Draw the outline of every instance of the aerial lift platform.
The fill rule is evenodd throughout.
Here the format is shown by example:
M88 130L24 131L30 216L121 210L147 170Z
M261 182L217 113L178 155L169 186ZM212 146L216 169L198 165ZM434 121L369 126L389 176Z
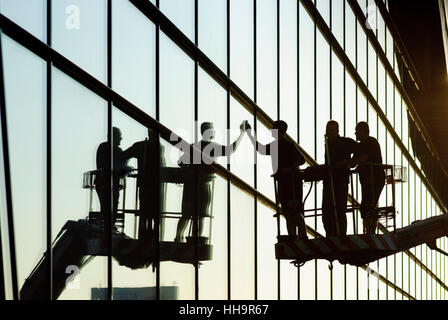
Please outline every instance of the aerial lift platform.
M446 255L447 254L436 246L436 240L444 236L448 236L448 215L444 214L415 222L408 226L396 230L395 217L396 213L395 204L395 183L406 183L406 168L389 165L380 165L384 168L386 175L386 193L389 186L392 193L392 205L385 207L376 207L376 213L379 220L385 222L386 230L392 227L392 231L381 234L359 234L324 237L312 239L293 239L288 236L278 234L278 241L275 245L276 259L292 260L293 265L300 267L308 261L316 259L325 259L331 263L336 260L343 264L348 264L356 266L361 266L396 253L404 251L416 246L427 244L431 249L436 250ZM323 179L329 167L323 165L309 167L300 171L301 181L311 182L310 192L314 183ZM355 212L361 208L353 199L351 205L347 206L347 212L352 212L353 216L354 230L356 230L355 219ZM353 196L353 176L357 170L351 170L351 192ZM277 200L277 216L282 212ZM318 211L322 209L311 209L303 211ZM274 179L277 199L277 183ZM304 216L313 217L320 214Z
M101 217L101 212L92 210L92 206L95 187L95 177L99 170L84 172L83 181L83 188L89 190L89 212L87 218L76 221L67 221L53 242L52 247L53 272L52 283L54 300L65 290L67 275L66 266L77 266L79 271L86 266L94 257L111 255L120 265L133 269L148 268L151 264L153 268L157 268L160 262L169 261L192 264L202 261L212 260L213 247L211 242L212 212L213 198L211 202L209 212L205 218L210 219L208 237L204 236L194 237L192 233L193 218L189 219L189 235L184 242L164 239L164 219L180 219L182 212L161 212L159 219L159 241L143 238L139 240L134 226L134 237L127 236L124 232L126 214L135 216L136 224L141 211L138 206L138 194L139 188L136 183L135 203L132 209L126 207L126 179L137 177L137 170L133 170L120 180L120 189L122 207L118 210L116 222L111 235L111 242L105 229L104 217ZM24 283L20 291L20 299L48 299L48 287L44 285L49 283L48 265L50 260L46 251L41 259ZM185 170L181 168L160 168L161 192L161 203L165 201L167 183L185 184L186 177ZM210 182L212 193L214 184L212 178Z

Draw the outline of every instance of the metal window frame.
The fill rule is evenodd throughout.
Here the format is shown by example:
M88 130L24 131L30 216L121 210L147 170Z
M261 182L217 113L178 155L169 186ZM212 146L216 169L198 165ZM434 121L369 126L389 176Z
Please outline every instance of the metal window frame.
M162 125L144 113L136 107L113 91L102 84L58 53L42 43L31 35L13 23L3 16L0 16L0 23L6 34L10 36L15 40L48 62L53 64L56 68L61 70L68 75L108 101L134 119L146 126L152 126L160 129L162 135L168 137L170 131ZM264 122L268 127L272 124L272 120L263 113L261 109L254 103L229 79L225 77L223 78L221 74L217 73L212 78L218 78L227 85L228 99L228 103L231 95L247 103L241 103L246 107L249 105L254 113L262 115L260 121ZM275 204L255 189L248 185L243 181L226 170L222 168L219 172L227 178L229 192L231 182L236 182L237 186L241 188L254 197L260 198L260 202L267 204L271 209L275 208ZM217 67L198 50L193 48L192 52L195 57L195 61L200 63L202 59L207 63L212 63L207 67L212 70ZM156 12L155 16L159 18L159 23L155 23L157 30L162 26L167 26L165 23L168 21L165 17L161 17L161 14ZM1 87L3 100L1 104L3 113L5 111L4 100L4 96L3 77ZM230 299L230 254L228 258L229 263L228 278L229 283L228 288L228 294ZM11 219L7 219L10 225L12 223L12 202L10 202L11 210L7 210L10 215ZM2 138L7 140L6 126L2 127L3 133ZM318 18L317 23L315 19L315 28L322 25ZM385 278L382 281L389 285L394 285ZM335 43L337 47L341 48L331 37L329 43ZM308 156L308 161L312 163L314 162L312 158ZM230 64L228 63L227 67L230 75ZM184 43L188 49L189 44L188 41ZM230 201L230 191L228 194L228 204ZM228 53L230 49L230 42L228 42ZM2 116L2 121L6 122L6 118ZM176 31L177 27L174 31L174 36L177 37ZM343 63L345 72L347 64ZM403 294L412 298L408 293ZM4 153L4 157L7 157L8 153ZM158 275L158 288L160 279ZM227 0L228 6L229 9L229 0ZM173 27L168 24L168 28ZM180 41L185 40L180 37ZM184 46L179 46L184 50ZM230 243L230 233L228 242ZM230 18L228 13L227 20ZM419 174L418 169L415 173ZM304 0L301 3L308 2ZM48 218L51 219L51 213ZM231 250L229 244L228 250ZM168 36L173 35L171 32ZM300 293L300 285L299 287L299 295ZM230 223L228 226L230 230ZM131 0L132 3L136 2ZM309 15L313 18L313 15ZM230 35L228 34L228 40ZM228 122L230 121L228 116ZM317 235L317 233L311 232ZM14 283L17 285L17 281ZM325 34L323 33L324 39ZM227 27L229 28L229 23ZM158 55L158 50L156 54ZM317 296L317 287L316 294Z

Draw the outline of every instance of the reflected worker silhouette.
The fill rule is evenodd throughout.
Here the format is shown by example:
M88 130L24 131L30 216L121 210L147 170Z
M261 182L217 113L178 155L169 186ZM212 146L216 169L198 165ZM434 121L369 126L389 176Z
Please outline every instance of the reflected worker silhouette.
M298 167L305 163L305 159L294 142L286 138L287 123L283 121L275 121L273 126L272 135L275 140L267 145L264 145L258 142L251 133L250 128L247 132L250 139L259 153L265 155L270 155L275 179L278 181L278 195L282 210L281 212L284 216L286 220L288 235L294 237L298 236L304 239L308 238L303 213L303 205L302 201L303 189L302 183L300 179Z
M157 193L157 188L160 188L160 183L158 186L158 169L165 166L164 155L164 150L163 146L159 144L156 133L152 128L148 128L148 136L145 140L137 142L123 152L124 159L136 158L138 167L137 182L139 193L140 212L139 225L139 239L150 240L156 240L156 219L158 214L157 205L157 195L162 193Z
M95 182L96 186L96 191L99 198L102 217L105 221L105 227L107 231L110 226L110 214L112 211L112 226L115 225L117 212L119 192L121 188L119 181L129 172L131 168L127 166L127 160L124 156L122 149L119 147L122 139L122 135L120 129L116 127L112 127L112 149L109 141L104 142L99 145L96 155L96 162L98 171ZM113 162L112 173L112 180L109 175L111 162ZM113 161L110 161L110 156L112 156Z
M368 234L374 234L377 226L378 218L376 211L376 207L383 188L385 184L385 173L383 167L381 166L382 162L381 148L377 140L369 135L369 128L368 123L363 121L356 124L355 131L356 138L359 142L357 150L352 160L352 166L358 165L358 171L361 187L362 196L361 209L361 215L363 219L364 232Z
M219 144L213 141L216 133L212 122L203 122L200 129L202 138L199 142L191 144L189 147L190 152L186 153L179 159L178 164L184 171L186 176L183 189L182 204L182 215L177 225L175 241L183 241L185 230L189 219L194 216L195 202L195 198L197 195L198 217L198 235L201 236L203 231L204 219L207 215L212 199L211 183L214 178L214 174L213 169L210 165L214 163L216 158L229 155L236 151L244 135L245 127L243 122L240 127L240 133L238 137L234 142L227 146ZM196 235L195 225L193 222L193 235ZM197 185L195 183L195 176L197 173ZM195 191L197 186L197 192Z
M323 179L322 210L322 217L324 228L326 232L326 236L346 235L347 231L347 221L346 214L349 178L350 174L349 163L352 154L354 154L358 145L357 142L350 138L339 136L339 123L333 120L327 122L325 135L326 139L325 154L325 164L330 167L329 174Z

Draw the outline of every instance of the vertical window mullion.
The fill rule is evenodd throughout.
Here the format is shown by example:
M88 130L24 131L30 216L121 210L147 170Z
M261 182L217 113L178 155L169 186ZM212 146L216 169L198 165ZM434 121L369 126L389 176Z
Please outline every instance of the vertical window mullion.
M2 32L0 30L0 113L1 129L3 152L4 171L6 204L7 211L8 229L9 240L10 260L12 284L13 299L18 301L18 290L17 267L15 244L15 238L13 216L13 207L12 198L11 179L10 170L9 153L8 136L6 112L4 80L3 59L3 51L1 37Z
M199 190L198 171L197 166L194 171L195 177L194 176L195 186L194 217L194 244L195 248L194 269L195 279L194 283L195 287L195 300L199 300L199 272L198 249L199 226L198 215ZM196 57L194 60L194 123L195 121L194 130L194 140L197 144L199 140L198 135L198 61ZM198 0L194 0L194 41L197 48L198 46Z
M228 283L227 285L228 289L228 300L232 299L231 298L231 202L230 204L231 188L230 178L231 177L227 176L227 253ZM227 75L230 79L230 0L226 0L227 22ZM227 86L227 101L226 105L227 111L227 146L230 142L230 86ZM227 155L227 170L230 171L230 155Z
M257 242L258 234L257 230L258 220L258 204L258 199L256 193L254 196L254 262L255 260L254 267L254 294L255 300L258 300L258 251L257 253L258 245L258 240ZM254 53L253 57L254 61L254 103L257 104L257 0L253 0L253 20L254 18L253 27L254 31L253 35L254 47ZM257 189L257 151L254 147L254 188ZM257 109L255 109L253 118L254 120L254 126L255 136L256 138L257 126Z
M277 95L277 120L280 120L280 0L277 0L276 5L277 14L276 19L276 25L277 31L276 29L277 37L276 51L277 55L277 89L276 87ZM277 299L280 300L281 283L281 276L280 259L278 259L277 262L277 280L278 284L277 289ZM279 221L279 217L277 217L277 221Z
M112 181L113 156L112 143L113 145L112 136L112 104L111 100L108 100L107 115L107 139L109 143L108 158L109 158L108 179L110 179L108 184L110 187L110 200L109 207L111 210L109 213L109 228L107 231L108 238L107 274L107 282L108 286L107 293L107 299L112 300L113 293L112 264L112 238L113 204ZM107 83L109 88L112 88L112 0L108 0L107 5Z
M160 25L156 23L155 30L155 96L156 118L157 121L160 121ZM156 241L156 250L156 300L160 300L160 241ZM155 223L157 225L156 230L156 239L160 240L159 227L160 222L159 219L160 214L158 214ZM156 167L159 169L157 173L158 185L161 183L160 178L160 164ZM160 213L161 207L160 200L157 200L158 208L157 212ZM156 6L158 10L160 6L159 0L156 0ZM160 145L160 135L156 134L159 140L158 142ZM160 152L160 148L157 148L159 154ZM157 198L160 199L160 194ZM160 188L158 188L159 192L160 192Z
M333 117L332 115L333 107L333 102L332 81L332 44L330 41L329 46L329 95L330 109L329 111L330 115L330 119L334 118ZM330 268L330 300L333 300L333 268ZM332 31L332 0L329 0L329 16L330 28Z
M297 58L297 112L297 142L300 143L300 8L301 4L299 0L297 3ZM300 268L297 268L297 299L300 300Z
M47 132L46 135L46 169L47 173L46 180L46 223L47 227L46 242L48 258L48 277L49 281L48 286L49 293L48 294L49 300L53 300L53 284L52 269L53 263L52 240L52 216L52 200L51 196L52 184L52 169L51 171L52 163L51 159L52 157L52 146L51 142L52 136L51 126L52 124L51 120L52 116L52 93L51 89L52 83L52 78L51 74L52 64L49 60L46 63L46 75L47 79L46 84L46 98L47 102L46 119ZM46 22L47 32L47 44L50 48L52 46L51 21L51 11L52 2L51 0L47 0L47 18Z

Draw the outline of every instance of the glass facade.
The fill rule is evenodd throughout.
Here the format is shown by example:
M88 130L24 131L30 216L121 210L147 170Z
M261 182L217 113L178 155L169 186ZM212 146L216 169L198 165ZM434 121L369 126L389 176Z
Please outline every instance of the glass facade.
M407 168L408 181L396 186L397 229L446 212L443 204L422 171L412 150L409 134L409 101L401 83L396 54L396 43L374 0L166 0L144 1L125 0L71 1L34 1L0 0L1 53L1 157L0 201L1 297L8 299L120 299L122 290L144 289L145 299L360 300L445 299L448 286L446 279L446 256L421 245L357 268L335 261L329 270L327 260L313 260L298 268L286 260L276 260L274 246L278 232L287 233L284 218L273 218L276 208L270 158L257 153L245 135L234 152L217 157L205 179L199 166L186 166L181 161L191 150L189 145L201 141L201 123L213 122L216 143L227 147L239 138L241 123L247 119L262 144L272 141L269 130L276 119L287 120L289 136L300 146L309 166L324 162L324 137L327 120L338 120L341 135L353 138L357 121L368 121L371 133L379 142L385 163ZM151 203L144 199L141 165L151 161ZM326 234L320 216L305 217L311 239ZM306 200L305 209L313 212L322 203L322 184L318 184ZM348 234L363 233L360 212L348 217ZM361 202L361 185L356 179L350 202ZM386 206L392 201L390 193L382 192L379 205ZM438 248L448 250L446 237L437 240ZM100 180L108 190L100 196ZM142 240L150 234L150 245ZM380 234L389 230L381 224ZM105 156L105 168L98 163ZM304 184L305 194L311 186ZM101 215L107 207L109 215ZM111 228L112 212L115 226Z

